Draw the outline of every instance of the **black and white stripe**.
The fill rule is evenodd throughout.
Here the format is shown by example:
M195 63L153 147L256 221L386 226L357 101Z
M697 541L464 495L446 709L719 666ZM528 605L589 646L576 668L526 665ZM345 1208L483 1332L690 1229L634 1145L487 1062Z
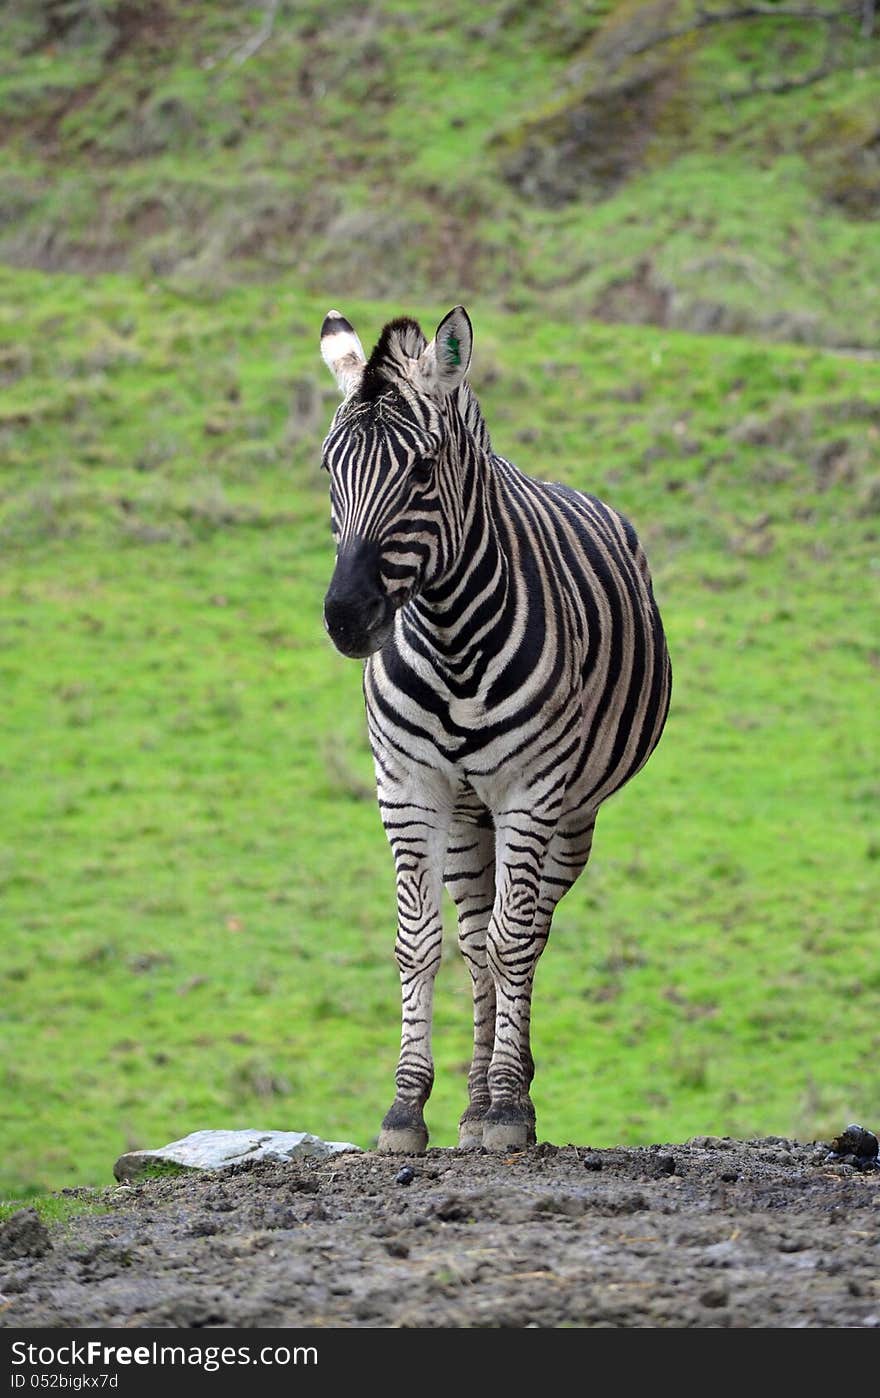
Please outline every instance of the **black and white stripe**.
M324 445L338 560L325 603L325 625L344 654L366 658L364 688L380 809L397 866L397 957L402 981L403 1023L396 1098L382 1125L380 1149L423 1150L428 1139L422 1112L433 1082L431 1035L433 983L441 952L441 895L444 882L457 906L460 946L472 976L474 999L474 1053L459 1143L510 1150L535 1139L529 1026L533 977L557 904L588 862L598 807L642 767L659 740L670 701L671 669L644 553L629 521L594 497L530 478L494 452L478 405L465 379L473 341L470 321L460 306L446 317L429 345L416 323L403 319L386 326L368 362L348 321L331 311L322 330L322 351L345 395Z

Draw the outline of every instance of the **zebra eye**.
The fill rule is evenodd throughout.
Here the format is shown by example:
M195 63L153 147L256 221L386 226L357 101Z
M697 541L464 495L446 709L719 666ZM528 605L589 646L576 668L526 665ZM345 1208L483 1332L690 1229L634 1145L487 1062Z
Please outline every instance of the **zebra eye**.
M411 467L411 475L414 481L420 484L427 484L433 479L434 465L433 460L422 458L418 458Z

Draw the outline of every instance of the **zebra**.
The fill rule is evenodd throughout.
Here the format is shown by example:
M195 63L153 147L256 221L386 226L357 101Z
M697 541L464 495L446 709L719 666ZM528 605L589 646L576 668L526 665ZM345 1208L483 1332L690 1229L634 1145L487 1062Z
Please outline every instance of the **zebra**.
M364 661L363 689L380 813L395 862L398 923L395 948L401 983L402 1027L395 1097L376 1142L379 1151L417 1155L428 1147L424 1108L433 1086L432 1029L433 986L441 955L443 884L456 906L459 946L470 974L473 994L473 1053L459 1147L520 1150L536 1141L530 1025L533 980L557 904L588 863L598 807L643 766L660 738L670 702L671 667L645 555L630 521L591 495L529 477L493 450L485 420L467 379L474 330L463 306L447 313L429 344L417 322L405 316L386 324L368 360L350 321L332 309L321 326L321 352L343 395L323 444L321 465L329 472L335 566L324 603L324 626L338 652Z

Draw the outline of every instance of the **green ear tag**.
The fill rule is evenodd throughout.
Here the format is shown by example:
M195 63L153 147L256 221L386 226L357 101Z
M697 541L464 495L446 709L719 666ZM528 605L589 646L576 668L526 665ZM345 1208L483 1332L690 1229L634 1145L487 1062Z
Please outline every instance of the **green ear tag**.
M446 337L447 353L448 362L456 366L460 366L461 361L460 352L460 340L451 334Z

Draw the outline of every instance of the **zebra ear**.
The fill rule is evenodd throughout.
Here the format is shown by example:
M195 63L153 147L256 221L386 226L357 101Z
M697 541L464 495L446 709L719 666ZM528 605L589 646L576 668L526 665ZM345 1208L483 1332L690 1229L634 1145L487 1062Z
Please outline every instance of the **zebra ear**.
M473 343L473 332L471 322L463 306L457 306L446 315L439 325L434 338L423 352L418 362L420 373L426 388L440 397L444 397L456 389L465 377L470 363Z
M345 395L351 393L359 384L366 361L361 343L351 324L341 313L331 309L325 317L321 331L320 346L323 359L335 377L341 392Z

